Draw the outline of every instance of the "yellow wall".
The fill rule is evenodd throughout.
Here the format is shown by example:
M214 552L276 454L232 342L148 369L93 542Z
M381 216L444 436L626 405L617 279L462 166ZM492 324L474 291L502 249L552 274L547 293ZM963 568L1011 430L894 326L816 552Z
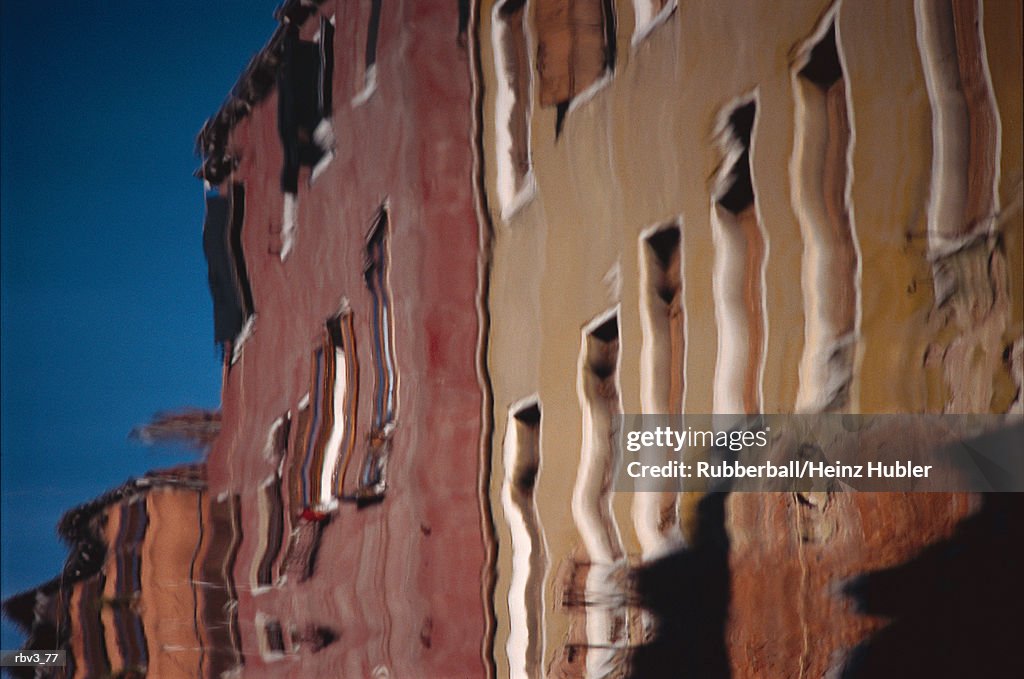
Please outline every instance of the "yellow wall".
M488 363L494 394L492 505L499 534L498 579L494 602L498 623L495 651L501 676L507 676L508 592L511 564L510 537L501 504L502 448L510 405L536 394L542 407L541 467L535 495L549 553L545 665L555 656L568 631L569 618L555 600L557 571L580 541L569 506L581 450L581 407L576 385L582 328L601 313L618 306L621 344L620 389L624 412L640 412L640 348L638 238L650 226L681 219L687 333L684 411L711 412L718 337L714 309L711 207L713 180L724 156L714 137L719 112L740 98L754 94L758 103L751 160L757 207L768 248L764 277L768 328L762 390L764 412L793 412L799 382L798 367L804 342L801 229L791 203L789 170L794 140L794 94L790 64L831 6L830 2L681 2L678 9L636 46L632 45L633 3L618 1L618 57L612 78L593 97L567 114L561 137L555 138L555 109L539 107L535 74L531 141L536 193L505 221L495 190L494 62L491 25L493 2L479 7L485 185L494 231L489 303L491 320ZM928 349L947 346L962 331L936 311L925 236L932 163L932 114L917 41L914 3L873 1L842 4L838 17L838 43L844 62L853 132L851 207L861 259L861 315L850 409L862 412L947 411L956 376ZM1007 404L1013 381L1005 365L995 359L1021 332L1021 3L985 2L984 28L1002 132L999 226L1006 248L1003 279L992 284L1011 295L987 322L999 331L972 338L971 350L984 354L982 383L996 386L992 404ZM634 562L637 544L630 517L630 497L612 499L620 531Z

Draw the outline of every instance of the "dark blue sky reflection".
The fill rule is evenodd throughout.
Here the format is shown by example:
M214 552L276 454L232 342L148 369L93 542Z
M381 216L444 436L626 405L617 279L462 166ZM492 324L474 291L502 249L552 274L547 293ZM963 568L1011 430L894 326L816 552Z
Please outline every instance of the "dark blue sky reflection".
M212 408L218 404L220 371L212 339L211 307L201 246L202 184L190 175L199 163L192 153L194 134L221 102L248 61L272 34L274 1L192 0L170 3L2 3L2 148L2 228L0 278L2 285L2 480L1 596L6 597L58 574L66 554L54 531L63 511L148 470L195 458L184 451L150 450L127 442L128 431L160 410L192 405ZM16 648L22 637L5 620L0 647Z

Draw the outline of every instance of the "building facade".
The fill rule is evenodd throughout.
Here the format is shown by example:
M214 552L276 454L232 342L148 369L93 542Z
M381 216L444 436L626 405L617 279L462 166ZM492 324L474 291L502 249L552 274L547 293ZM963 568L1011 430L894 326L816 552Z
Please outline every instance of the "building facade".
M238 557L238 608L246 676L451 676L484 674L485 610L481 579L485 569L484 510L478 491L484 402L476 365L481 326L478 305L480 232L474 203L471 88L465 19L458 4L363 2L284 3L280 29L242 77L224 106L200 133L204 179L210 187L205 233L214 299L219 341L224 343L222 430L207 459L211 490L239 495L244 539ZM328 645L299 643L295 634L327 629L340 640Z
M727 2L659 0L482 0L478 2L287 0L277 12L280 25L196 140L207 194L203 238L224 376L218 428L195 487L150 494L144 520L121 501L105 510L102 566L62 599L11 600L23 619L70 621L55 637L39 622L33 644L63 644L81 676L135 672L157 677L794 677L1001 676L1019 619L1022 502L1002 495L872 493L614 493L616 417L625 413L1004 413L1021 410L1024 379L1024 217L1022 211L1021 3L994 0Z
M5 601L4 612L28 632L27 648L66 650L67 664L57 675L78 678L112 676L126 679L153 676L176 678L225 675L241 664L233 569L241 536L236 499L231 496L213 497L208 491L203 467L198 465L155 472L128 482L90 503L71 509L57 528L71 552L61 575L33 590ZM27 677L38 676L32 668L8 669Z
M717 676L756 677L841 676L884 623L840 591L855 577L908 561L926 545L949 537L982 500L964 495L826 494L736 494L726 497L612 492L617 413L988 413L1020 408L1022 374L1021 3L985 2L856 2L731 3L509 0L482 3L478 14L486 191L494 235L488 299L490 318L488 365L494 405L491 498L498 538L495 653L499 676Z

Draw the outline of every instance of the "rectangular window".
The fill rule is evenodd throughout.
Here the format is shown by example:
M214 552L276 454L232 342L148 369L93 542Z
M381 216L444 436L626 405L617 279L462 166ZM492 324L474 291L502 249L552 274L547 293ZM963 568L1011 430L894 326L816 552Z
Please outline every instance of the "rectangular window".
M322 514L333 509L342 489L345 471L355 444L355 433L358 398L358 371L351 311L345 310L329 320L325 327L320 346L313 353L311 388L303 437L297 441L302 453L299 496L301 510Z
M220 676L242 665L241 642L234 571L242 536L239 495L226 494L209 503L209 513L202 534L201 556L197 572L203 585L196 590L202 601L200 614L202 618L199 628L202 634L202 646L207 649L203 671L203 676Z
M526 0L506 0L494 6L492 14L492 25L495 67L497 82L495 96L495 121L497 192L503 218L507 218L526 200L534 189L530 155L531 71L526 18Z
M319 40L315 42L300 40L297 25L289 23L285 33L280 67L278 73L278 129L283 148L284 161L281 177L282 192L297 195L300 168L304 166L316 169L322 161L330 161L334 140L330 122L333 68L333 25L323 20Z
M303 454L302 467L302 510L307 511L326 512L331 508L328 504L330 497L325 498L322 494L321 476L324 465L324 434L331 429L330 419L333 415L334 377L335 366L333 352L329 352L322 346L313 351L312 372L309 411L309 426L307 439L301 441Z
M334 17L320 16L320 29L317 43L319 48L318 95L318 112L322 120L332 116L333 104L332 99L333 93L334 55L334 38L335 32Z
M754 190L752 182L750 153L753 130L756 114L756 101L750 101L734 108L729 114L723 131L728 163L723 176L724 181L716 197L716 203L734 215L738 215L754 207Z
M616 416L623 412L619 390L620 340L618 312L614 311L598 318L583 329L578 371L578 390L583 417L580 460L572 496L572 514L588 560L581 598L585 635L586 667L590 670L615 666L624 661L630 641L630 611L626 604L622 570L626 565L624 548L611 503L614 471L618 465L617 450L613 443L618 434ZM579 592L581 588L570 584L565 590Z
M544 587L547 565L547 553L534 494L541 462L540 445L541 411L538 403L534 401L510 409L504 445L504 479L502 487L502 501L512 540L512 568L508 599L510 618L510 630L506 648L513 677L539 677L543 666L544 608Z
M243 330L249 326L254 313L253 298L242 245L245 205L245 190L241 183L233 183L227 195L213 194L206 197L206 216L203 233L204 252L207 260L209 285L214 309L214 334L215 342L225 348L226 356L237 356L237 351L247 335Z
M715 250L713 289L718 336L713 405L715 414L760 413L763 367L766 340L764 286L763 282L766 252L766 239L758 218L751 166L751 146L756 113L756 101L750 100L731 109L722 124L722 137L725 162L719 174L712 214L712 233Z
M288 535L288 544L279 567L279 577L304 582L312 576L324 529L331 516L325 512L329 507L313 503L318 501L322 467L316 467L317 448L314 443L319 437L320 421L325 411L324 396L326 383L322 381L327 367L324 357L324 347L316 348L312 369L314 388L299 401L289 474L289 511L285 519L292 525ZM333 412L333 408L328 406L327 412Z
M641 369L641 395L644 413L678 414L682 412L684 384L685 336L681 255L681 231L676 223L658 229L642 238L640 267L641 275L641 302L640 307L643 338Z
M279 621L275 620L269 620L265 627L267 646L272 653L283 653L285 649L284 637L284 633Z
M847 197L850 186L848 166L852 137L846 93L846 81L837 45L834 12L821 31L806 44L794 63L792 80L795 100L795 128L793 158L790 166L793 173L791 202L799 221L804 246L802 257L802 284L805 312L804 343L799 372L800 378L796 407L799 412L817 412L841 408L847 403L852 376L859 303L859 256Z
M371 0L371 10L368 24L365 54L365 68L367 73L376 67L377 57L377 46L381 14L381 8L382 0Z
M290 533L288 546L280 568L282 577L288 578L298 582L308 581L314 574L318 555L324 530L328 522L324 520L312 520L300 519Z
M622 412L618 389L620 353L618 315L614 313L584 328L579 369L580 396L583 415L583 437L580 464L573 496L573 514L592 562L611 563L621 558L623 553L619 532L612 516L610 503L612 471L615 467L615 449L612 444L617 433L615 416Z
M308 506L308 482L304 475L305 455L311 434L311 393L307 393L302 397L297 405L297 410L295 432L291 445L291 454L287 463L288 475L289 503L289 517L293 520L298 518Z
M681 230L677 222L659 227L641 236L640 251L640 316L642 335L640 370L641 404L642 412L652 414L678 414L682 412L685 380L685 325L681 252ZM677 494L645 492L635 494L633 500L634 523L644 559L649 560L659 557L682 545L682 536L678 520Z
M233 183L232 188L230 232L230 247L235 275L235 284L239 295L244 322L231 347L231 363L237 361L244 343L251 337L255 314L252 293L245 260L242 239L242 230L244 223L245 193L243 184Z
M332 415L330 432L327 438L323 469L320 476L321 497L342 497L345 475L355 447L358 403L359 370L355 342L353 315L347 310L329 320L326 327L325 350L334 356L334 383L331 403Z
M241 183L233 183L231 187L230 214L231 214L229 234L231 255L233 260L235 283L240 299L243 317L247 322L254 313L254 306L244 253L242 241L242 230L244 225L245 203L245 188Z
M276 584L278 577L275 566L282 547L284 530L284 513L281 478L275 474L263 482L258 491L258 513L259 519L258 544L253 564L253 594Z
M285 652L285 635L280 621L267 615L262 612L258 612L255 617L261 658L266 662L273 662L283 659Z
M572 100L600 81L614 69L616 56L616 26L613 0L536 0L535 22L538 41L537 52L537 68L540 80L540 105L545 106L556 106L559 110L558 130Z
M396 416L398 381L394 344L394 322L389 274L390 258L389 240L390 222L387 207L381 207L367 238L364 278L372 299L371 337L372 341L372 366L374 374L374 386L371 425L367 453L360 473L357 497L362 502L382 499L386 485L386 468Z

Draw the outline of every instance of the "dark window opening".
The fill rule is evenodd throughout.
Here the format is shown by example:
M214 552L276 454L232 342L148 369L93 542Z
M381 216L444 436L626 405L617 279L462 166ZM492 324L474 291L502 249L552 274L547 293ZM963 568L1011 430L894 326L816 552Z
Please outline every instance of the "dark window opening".
M837 81L843 77L843 73L836 44L835 25L833 21L826 33L818 43L812 48L808 62L799 72L800 76L815 84L825 92Z
M277 653L284 653L285 649L284 633L280 621L272 619L267 621L264 628L267 647L270 652Z
M849 183L848 164L852 136L845 78L838 49L835 19L833 15L825 32L799 56L797 78L794 84L794 95L798 103L794 145L793 181L800 187L800 201L795 206L802 228L816 245L803 253L805 271L817 271L813 295L805 291L805 342L801 362L797 409L805 412L840 409L848 402L856 344L850 341L857 325L858 255L847 197Z
M617 315L613 315L609 319L590 331L588 337L586 366L590 374L600 381L604 381L613 376L618 368L618 345L619 331Z
M318 112L321 118L329 118L332 113L333 79L334 63L334 36L335 28L332 22L326 17L321 17L320 24L319 50L320 66L318 77Z
M604 343L609 343L618 339L618 321L617 316L613 316L597 327L590 331L590 335Z
M603 21L604 35L604 62L605 70L609 72L614 70L616 64L617 50L616 21L614 0L602 0L601 5Z
M680 229L676 226L672 226L657 231L646 239L647 246L657 262L657 272L652 277L652 281L661 300L667 304L671 304L681 290L681 277L679 272L680 258Z
M239 495L233 494L211 503L209 516L202 533L203 544L199 552L205 555L197 566L203 599L200 613L202 617L201 628L210 631L206 646L210 676L217 676L243 664L237 605L237 594L233 574L242 537Z
M322 625L308 628L303 637L303 641L309 643L313 653L317 653L329 646L339 639L340 635L335 629Z
M232 185L229 195L209 195L206 200L206 215L203 240L208 267L208 278L214 310L214 338L216 343L221 345L236 340L245 323L254 313L253 299L242 246L242 230L244 221L245 194L243 185L237 183Z
M750 149L752 132L756 114L756 103L752 101L737 108L729 115L728 130L733 141L741 145L742 152L729 173L729 187L717 200L720 205L733 214L739 214L754 204L750 159Z
M319 42L304 41L298 38L298 27L290 23L286 31L281 65L278 74L278 127L284 153L284 162L281 178L281 188L286 193L297 194L299 170L302 166L313 167L331 150L333 135L323 133L321 122L330 120L331 110L333 59L333 27L328 20L322 20Z
M259 559L257 571L256 585L260 587L268 587L275 584L276 578L274 566L283 544L284 522L284 512L282 494L282 483L280 477L276 477L260 488L259 508L262 537L266 543L261 545L262 553Z
M541 412L538 403L533 403L522 408L516 412L514 416L516 420L530 427L534 427L539 426L541 418Z
M717 204L713 210L713 224L722 237L715 247L716 289L716 318L721 319L721 336L746 338L745 346L739 341L720 352L716 360L714 396L716 412L760 412L766 332L763 279L767 247L766 240L755 209L755 192L752 184L750 151L757 104L753 100L732 110L728 118L724 144L728 159L737 158L732 166L724 169L725 189L717 198Z
M352 312L345 310L327 321L319 346L313 351L309 395L300 408L295 444L296 456L291 464L290 479L293 515L321 521L335 507L337 499L344 497L343 487L347 468L355 446L358 399L358 369Z
M535 402L520 409L514 413L515 424L518 430L517 442L518 446L512 479L512 489L522 495L532 497L533 489L535 485L540 463L540 433L541 411L539 405Z
M535 16L538 41L537 56L537 67L540 78L540 100L542 106L559 106L569 102L615 68L616 52L616 24L613 0L538 0Z
M468 28L470 16L470 4L469 0L458 0L458 31L460 38L460 44L464 44L465 36Z
M637 629L634 610L611 602L627 600L624 581L615 574L625 554L615 517L611 511L612 478L620 455L614 443L619 429L617 415L622 414L617 382L620 359L620 333L617 313L612 312L584 329L579 368L584 429L573 497L573 516L580 534L581 548L565 562L556 580L562 612L569 618L569 630L562 651L562 661L556 660L554 674L572 673L573 669L564 665L564 659L600 653L602 665L609 667L625 666L633 629ZM603 618L599 627L588 627L593 615Z
M365 51L365 70L368 72L375 67L377 59L377 52L382 0L371 0L371 10L368 23L366 44Z
M373 353L374 375L373 427L379 429L394 421L396 379L393 352L391 296L388 269L390 261L389 244L389 216L386 208L382 208L376 218L367 240L364 279L373 299Z
M498 17L504 22L516 21L517 25L523 16L526 4L526 0L506 0L498 6Z
M332 474L333 496L343 497L344 482L348 465L355 447L358 403L358 384L359 368L356 350L353 315L349 311L337 315L329 320L326 327L327 349L334 353L335 391L337 391L337 380L344 379L343 392L339 401L337 393L333 397L333 429L338 430L329 443L332 449L328 451L330 468L324 472Z
M557 104L556 107L556 137L560 136L563 128L565 119L567 115L570 103L568 100Z
M372 413L372 428L369 436L368 449L360 475L357 497L361 502L382 499L386 484L386 467L395 421L398 377L394 352L394 322L388 269L390 263L389 240L390 223L387 208L381 207L367 238L364 278L372 298L373 314L371 319L372 355L374 382Z
M241 302L243 315L246 320L254 313L254 307L250 283L247 271L242 241L242 230L244 222L245 196L244 185L235 182L232 186L230 233L230 243L233 260L236 283Z
M377 65L379 34L382 8L380 0L370 0L370 12L366 22L366 32L363 61L362 86L352 99L352 106L358 106L366 102L376 90L377 78Z

